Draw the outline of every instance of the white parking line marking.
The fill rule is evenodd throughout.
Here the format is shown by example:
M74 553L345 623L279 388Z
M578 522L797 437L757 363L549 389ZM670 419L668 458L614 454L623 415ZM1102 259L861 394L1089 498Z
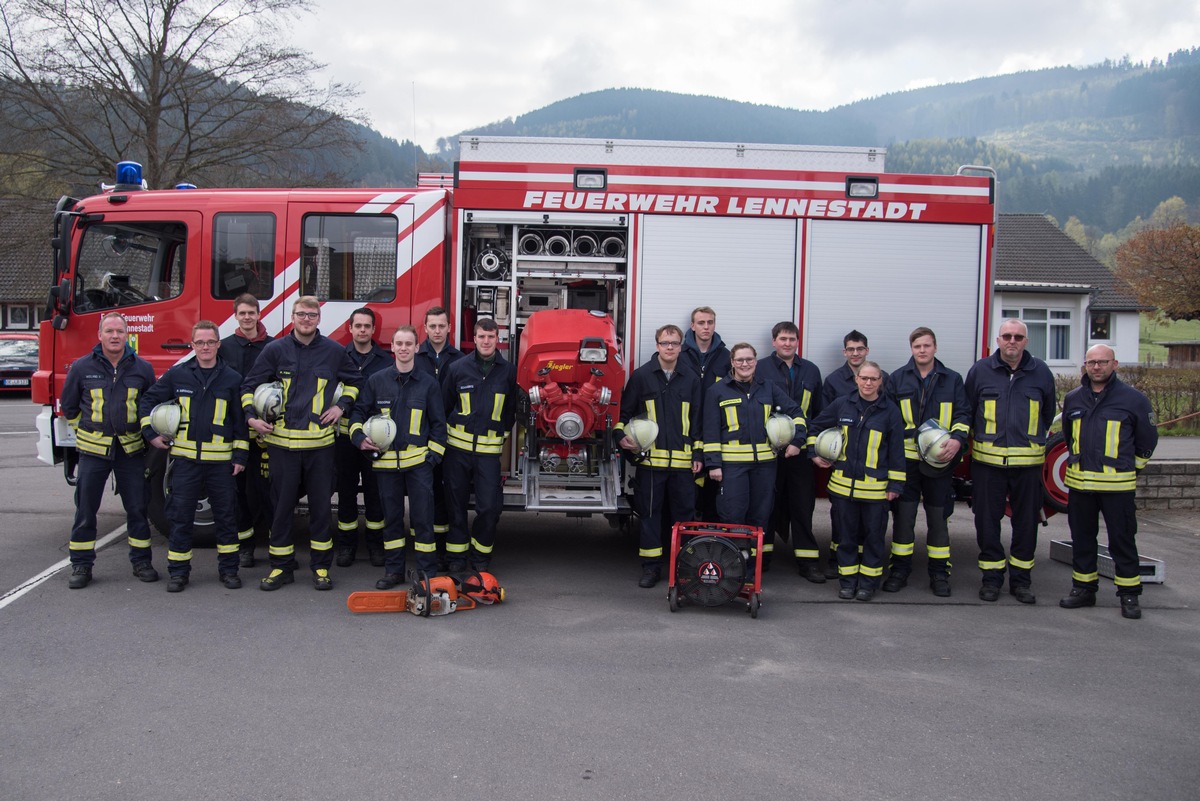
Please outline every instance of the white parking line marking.
M58 572L71 565L68 557L55 564L4 594L0 598L0 610L46 581ZM97 552L125 534L127 526L123 525L106 535L95 544Z

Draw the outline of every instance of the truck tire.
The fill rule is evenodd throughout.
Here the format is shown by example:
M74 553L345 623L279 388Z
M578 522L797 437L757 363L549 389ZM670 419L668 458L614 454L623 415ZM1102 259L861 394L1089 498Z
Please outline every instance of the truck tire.
M169 537L170 525L166 513L166 504L170 494L171 467L173 460L165 451L151 447L146 460L146 469L149 486L147 513L151 524L165 537ZM211 507L206 497L197 501L193 532L193 548L214 548L216 544L215 537L215 527Z
M1043 467L1042 477L1044 501L1045 507L1058 513L1065 513L1067 509L1068 489L1065 483L1067 460L1069 455L1064 436L1061 432L1056 432L1047 440L1045 461Z

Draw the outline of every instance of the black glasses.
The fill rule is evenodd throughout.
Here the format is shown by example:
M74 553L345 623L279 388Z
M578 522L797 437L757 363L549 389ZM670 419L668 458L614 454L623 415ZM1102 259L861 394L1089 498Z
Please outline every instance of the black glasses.
M1015 334L1008 333L1004 334L1000 334L999 337L1001 340L1008 341L1022 341L1026 339L1026 335L1022 334Z
M682 343L679 341L658 341L657 345L667 348L676 348L680 347Z
M320 315L319 312L300 312L293 312L293 316L298 319L313 320L318 319Z

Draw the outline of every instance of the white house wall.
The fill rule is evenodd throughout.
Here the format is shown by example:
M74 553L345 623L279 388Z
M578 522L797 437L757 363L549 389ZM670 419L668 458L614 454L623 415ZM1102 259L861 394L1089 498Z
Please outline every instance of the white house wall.
M1006 308L1045 308L1049 310L1069 310L1071 314L1069 360L1047 360L1048 365L1055 374L1072 375L1080 372L1087 348L1095 344L1105 344L1113 347L1118 361L1127 364L1138 364L1139 358L1140 316L1135 312L1112 312L1111 339L1088 341L1087 336L1090 330L1088 307L1091 297L1086 294L1065 294L1004 292L997 290L993 298L991 343L993 348L1003 318L1000 312Z

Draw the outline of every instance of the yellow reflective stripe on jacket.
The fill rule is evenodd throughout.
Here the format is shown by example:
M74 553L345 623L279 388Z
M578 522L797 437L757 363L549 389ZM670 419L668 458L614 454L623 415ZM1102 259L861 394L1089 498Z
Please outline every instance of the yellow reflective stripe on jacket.
M985 422L985 427L984 434L993 435L997 433L996 416L996 400L985 400L983 403L983 415Z
M714 444L713 451L720 451L723 462L749 462L773 460L775 457L775 453L768 443L751 443L743 444L736 441Z
M374 462L373 467L378 470L401 470L411 468L424 463L427 459L427 454L431 448L426 446L408 446L403 451L390 450L385 452Z
M457 449L475 453L490 454L498 454L502 452L505 439L503 435L485 433L481 434L471 434L461 424L449 425L447 433L448 445Z
M495 393L494 398L492 414L491 419L496 422L501 422L506 396L504 393Z
M127 388L126 409L126 421L129 423L137 423L139 419L137 411L138 403L139 390L134 388Z
M1043 464L1045 460L1045 444L1034 444L1018 447L998 446L992 443L972 439L972 460L980 463L1004 467L1034 466Z
M652 448L646 458L639 464L657 468L674 469L685 469L690 470L692 465L692 452L687 450L671 450Z
M465 416L471 416L471 398L470 393L464 392L459 392L459 401L460 413Z
M93 389L89 391L91 398L91 422L103 424L104 420L104 405L105 401L102 389Z
M414 436L418 436L422 433L423 409L414 408L410 410L410 418L409 433Z
M647 419L656 423L658 422L657 411L657 405L655 399L648 399L645 401L646 413Z
M877 430L870 430L868 434L868 439L865 466L870 469L877 469L879 466L879 451L882 440L882 432ZM903 475L900 480L905 480Z
M906 429L916 428L916 423L914 419L913 406L911 398L905 398L900 400L900 409Z
M1118 420L1107 421L1106 430L1105 456L1116 459L1119 455L1120 433L1121 422Z
M1037 436L1039 432L1040 418L1040 401L1030 399L1029 404L1030 406L1027 432L1028 436L1033 437Z
M886 501L888 481L879 479L869 478L854 479L847 477L841 469L837 469L830 476L827 488L829 492L844 497L859 500Z
M686 401L681 401L681 408L682 436L685 438L690 435L690 402Z
M1069 489L1085 491L1111 492L1136 491L1136 471L1117 471L1107 468L1102 472L1089 471L1081 469L1076 463L1067 466L1065 477L1065 483Z
M286 427L280 419L274 425L274 430L263 437L264 441L268 444L291 450L310 450L328 446L333 444L336 430L332 427L322 427L314 423L306 429L293 429Z

